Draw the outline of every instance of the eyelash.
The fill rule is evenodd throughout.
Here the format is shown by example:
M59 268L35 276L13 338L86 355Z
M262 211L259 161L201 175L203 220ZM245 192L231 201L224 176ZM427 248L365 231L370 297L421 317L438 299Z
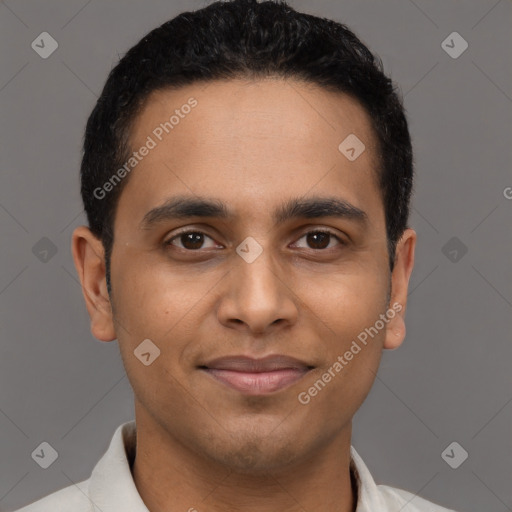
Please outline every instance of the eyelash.
M203 232L199 230L187 230L178 233L169 239L164 242L164 246L170 246L174 247L179 250L192 253L197 253L201 252L201 249L193 250L174 246L171 242L178 238L184 235L191 234L199 234L204 235L209 238L213 240L213 238ZM320 233L329 235L337 240L341 246L347 245L346 244L343 239L342 239L332 231L325 229L315 229L305 233L300 236L298 240L299 240L310 234L315 234ZM328 252L334 248L326 248L324 249L308 249L315 252Z

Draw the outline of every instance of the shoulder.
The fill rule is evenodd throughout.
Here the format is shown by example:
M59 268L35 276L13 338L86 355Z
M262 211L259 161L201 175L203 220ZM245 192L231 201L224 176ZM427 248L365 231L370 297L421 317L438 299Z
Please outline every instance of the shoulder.
M14 512L47 512L50 510L53 512L84 512L94 512L93 505L87 496L88 492L89 479L87 479L54 492Z
M402 512L457 512L451 509L448 509L437 504L429 501L405 490L381 484L377 486L384 501L390 507L389 510L399 510Z

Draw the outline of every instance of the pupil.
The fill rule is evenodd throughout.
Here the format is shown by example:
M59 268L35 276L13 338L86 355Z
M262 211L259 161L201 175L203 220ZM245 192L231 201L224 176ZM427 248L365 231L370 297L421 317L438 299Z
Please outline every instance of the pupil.
M312 248L318 249L325 248L329 245L329 242L330 234L326 233L316 232L318 233L309 234L308 237L308 244L313 238L313 245L317 245L317 246ZM320 246L319 248L318 246L319 244ZM320 243L317 242L320 241Z
M202 237L204 236L200 233L189 233L182 235L182 245L188 249L199 249L203 243Z

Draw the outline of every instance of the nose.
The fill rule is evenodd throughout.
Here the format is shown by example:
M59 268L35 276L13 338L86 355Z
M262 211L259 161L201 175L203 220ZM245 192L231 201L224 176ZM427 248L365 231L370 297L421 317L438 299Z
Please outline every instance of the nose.
M291 288L283 268L275 263L270 256L269 251L265 250L255 261L249 263L241 259L236 263L231 271L225 276L223 284L224 288L217 311L219 321L225 326L243 331L247 334L268 334L273 330L292 325L297 321L298 311L296 304L298 300Z

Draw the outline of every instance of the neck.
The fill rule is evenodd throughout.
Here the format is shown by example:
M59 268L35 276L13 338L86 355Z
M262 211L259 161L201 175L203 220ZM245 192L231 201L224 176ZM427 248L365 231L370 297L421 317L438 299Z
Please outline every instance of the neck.
M246 512L267 512L275 509L284 512L295 512L307 510L321 510L325 512L355 512L358 492L350 473L350 447L351 423L328 444L314 454L293 465L262 473L241 473L191 450L183 445L155 423L137 417L137 435L136 454L132 469L134 481L140 495L150 512L162 512L172 510L180 510L192 512L232 512L242 510Z

